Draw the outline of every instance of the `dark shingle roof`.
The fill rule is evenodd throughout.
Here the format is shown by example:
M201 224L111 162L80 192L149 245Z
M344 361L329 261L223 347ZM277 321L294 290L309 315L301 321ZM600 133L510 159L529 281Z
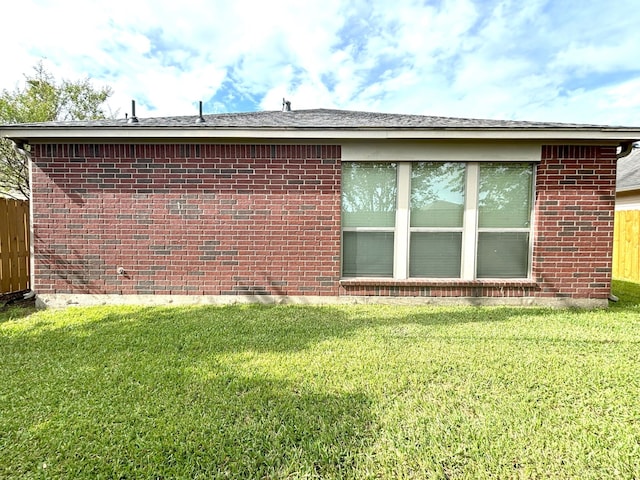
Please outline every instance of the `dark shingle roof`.
M640 148L634 148L629 155L620 159L617 166L617 178L616 187L617 191L624 191L640 189Z
M139 127L160 128L183 128L187 127L237 129L247 128L254 129L366 129L423 129L467 129L558 129L599 128L604 126L581 124L478 119L381 113L325 109L277 111L266 111L243 113L230 113L205 115L205 123L196 123L197 115L168 117L140 118L138 123L128 123L126 119L53 122L21 124L20 127L47 128L55 127L66 128L135 128Z

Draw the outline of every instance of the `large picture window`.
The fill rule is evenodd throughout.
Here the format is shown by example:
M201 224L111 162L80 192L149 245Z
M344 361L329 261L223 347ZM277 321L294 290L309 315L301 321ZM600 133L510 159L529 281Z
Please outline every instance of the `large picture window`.
M401 162L344 162L342 174L342 273L344 277L437 278L527 278L530 268L531 213L533 182L533 165L528 163Z

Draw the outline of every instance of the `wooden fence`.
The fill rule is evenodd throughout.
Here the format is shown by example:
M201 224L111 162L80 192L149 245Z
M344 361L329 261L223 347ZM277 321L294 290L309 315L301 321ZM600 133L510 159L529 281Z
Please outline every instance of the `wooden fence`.
M29 202L0 198L0 294L16 292L30 288L30 241Z
M613 277L640 283L640 211L636 210L620 210L615 212L614 242L613 261L613 269L612 273Z

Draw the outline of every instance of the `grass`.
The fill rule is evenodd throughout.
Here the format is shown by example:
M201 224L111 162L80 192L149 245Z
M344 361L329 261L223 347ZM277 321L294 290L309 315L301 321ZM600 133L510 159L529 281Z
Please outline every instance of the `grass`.
M622 300L606 311L494 308L251 306L171 308L106 307L35 312L13 308L0 312L0 478L633 478L640 478L640 285L616 281L614 291Z

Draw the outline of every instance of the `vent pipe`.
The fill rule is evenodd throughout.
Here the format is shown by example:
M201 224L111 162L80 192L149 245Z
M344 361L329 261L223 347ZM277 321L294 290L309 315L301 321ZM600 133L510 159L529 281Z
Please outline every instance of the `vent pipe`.
M196 123L205 123L206 121L204 117L203 118L202 108L203 102L201 101L199 101L199 116L196 120Z
M283 106L282 111L286 111L287 112L291 111L291 102L286 100L287 99L283 98Z
M131 116L127 121L127 123L131 124L134 123L138 123L139 121L137 117L136 118L135 107L135 100L132 100L132 112Z

